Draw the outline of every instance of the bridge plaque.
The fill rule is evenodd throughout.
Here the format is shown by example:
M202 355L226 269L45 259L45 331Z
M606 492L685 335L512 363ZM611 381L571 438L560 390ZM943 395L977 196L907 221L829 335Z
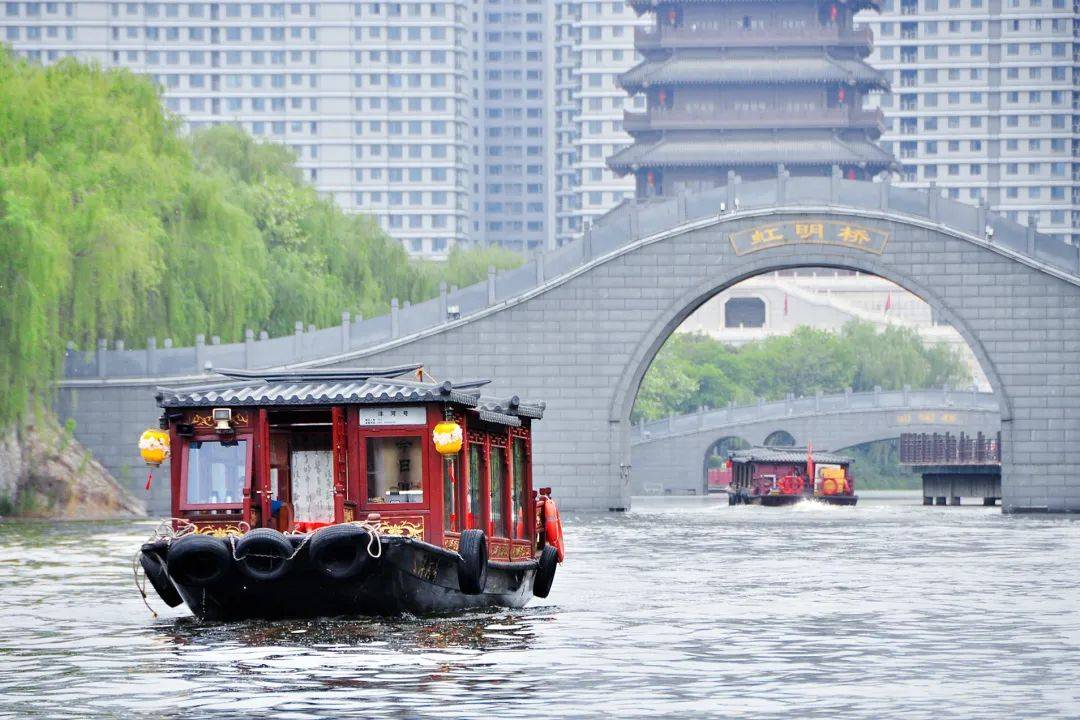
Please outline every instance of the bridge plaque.
M820 244L850 247L879 255L883 253L890 236L886 231L845 222L808 219L793 221L786 221L764 224L730 234L729 239L737 256L779 246L801 244Z

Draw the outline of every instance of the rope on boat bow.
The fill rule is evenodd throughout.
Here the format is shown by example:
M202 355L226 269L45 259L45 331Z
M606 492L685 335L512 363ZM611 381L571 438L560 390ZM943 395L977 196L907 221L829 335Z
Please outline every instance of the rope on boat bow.
M147 540L148 544L162 539L169 543L180 537L198 532L197 526L184 518L167 518L160 522ZM140 563L143 553L141 549L133 555L132 564L134 582L144 604L156 620L158 614L149 604L146 590L147 576ZM374 559L382 556L382 545L378 526L364 521L353 521L345 524L357 526L366 531L368 535L367 553ZM237 562L248 557L261 557L278 560L278 557L249 553L242 557L238 557L236 551L237 533L229 533L227 537L233 560ZM286 561L292 561L321 528L305 534L303 539Z
M368 532L368 540L367 553L373 558L381 558L382 550L378 527L364 521L353 521L343 524L354 525ZM233 560L237 562L250 557L278 560L280 556L274 556L248 552L243 556L238 556L236 550L237 536L229 535L228 540ZM300 552L316 533L323 528L319 528L307 534L294 550L291 555L284 559L287 562L292 561ZM323 527L332 527L335 525L328 525Z

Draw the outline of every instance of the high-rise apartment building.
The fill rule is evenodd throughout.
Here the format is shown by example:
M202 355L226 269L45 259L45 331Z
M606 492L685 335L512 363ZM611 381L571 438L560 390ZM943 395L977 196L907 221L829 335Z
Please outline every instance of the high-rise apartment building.
M475 0L474 20L473 77L474 112L473 219L472 236L475 241L501 244L512 249L525 251L544 247L552 230L547 201L553 161L548 123L548 101L547 76L553 63L548 23L553 9L547 0Z
M1072 0L883 0L880 13L862 13L857 19L875 32L875 49L868 61L890 77L894 94L881 99L887 125L883 140L901 161L900 184L924 188L935 182L954 198L971 203L987 202L991 209L1021 222L1036 222L1040 230L1080 243L1080 163L1077 154L1080 96L1077 91L1078 13Z
M0 40L31 60L52 63L67 55L149 75L163 88L164 103L193 129L220 123L237 124L256 137L284 143L296 152L300 169L323 195L334 198L345 210L372 213L385 230L413 252L437 256L469 238L472 152L470 0L315 2L114 2L79 0L75 2L3 2L0 17Z
M661 0L444 0L269 2L115 2L100 0L29 2L0 2L0 40L32 60L48 63L69 55L154 76L163 88L164 103L193 129L218 123L236 123L257 137L288 144L313 185L348 211L370 213L413 253L440 257L457 243L478 241L525 249L565 242L635 191L635 172L620 178L606 163L633 142L622 122L641 122L652 74L629 96L618 79L646 58L634 49L635 36L664 23L654 13ZM1080 186L1077 54L1080 50L1076 0L881 0L881 12L863 11L854 21L874 34L874 50L866 61L887 78L894 92L851 112L884 110L883 146L901 162L897 182L922 188L935 183L960 200L988 202L992 208L1022 222L1036 219L1041 230L1080 240ZM710 35L714 50L747 54L753 47L732 48L733 37L757 32L753 18L731 12L732 0L667 3L686 7L680 32ZM826 21L859 3L818 1L813 5ZM755 61L773 78L784 74L766 52ZM719 77L706 67L704 79Z
M644 98L629 98L616 79L636 64L639 58L634 47L635 29L651 22L648 17L641 18L622 0L595 2L557 0L554 36L556 88L554 146L556 182L556 241L562 243L580 234L587 224L633 194L633 179L619 176L606 165L607 158L631 143L631 138L623 129L624 110L643 107Z

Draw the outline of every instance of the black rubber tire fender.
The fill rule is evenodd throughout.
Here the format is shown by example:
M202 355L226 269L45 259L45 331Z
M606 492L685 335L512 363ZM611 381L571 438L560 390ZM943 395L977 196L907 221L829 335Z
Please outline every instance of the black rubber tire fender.
M140 556L140 563L148 581L161 599L168 607L173 608L179 606L184 601L169 577L165 566L160 557L155 554L143 552Z
M292 545L283 534L273 528L257 528L250 531L238 540L235 547L235 557L239 570L247 577L256 581L271 581L279 579L288 572L293 551Z
M558 564L557 549L550 545L545 545L540 555L533 585L533 594L540 598L546 598L550 592Z
M178 538L172 542L166 556L166 563L169 574L177 584L199 587L206 587L217 583L227 576L232 564L231 550L223 539L192 533Z
M315 531L308 543L308 553L313 564L325 575L336 580L348 580L359 576L365 572L372 558L368 552L369 535L366 530L355 525L345 524L325 526Z
M485 533L478 529L468 529L461 533L458 552L460 557L458 564L458 574L459 588L466 594L474 595L482 593L486 584L488 560L488 547Z

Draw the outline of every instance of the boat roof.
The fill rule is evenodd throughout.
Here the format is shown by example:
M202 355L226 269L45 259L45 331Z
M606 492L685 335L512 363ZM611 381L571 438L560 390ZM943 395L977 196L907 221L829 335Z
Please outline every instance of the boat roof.
M805 463L807 458L807 448L787 447L755 447L732 451L729 454L730 459L735 462L801 463ZM847 465L854 461L851 457L841 455L833 453L813 451L812 455L815 463Z
M433 382L395 377L419 370L420 364L377 369L341 368L322 370L255 371L220 369L215 371L230 380L176 388L158 387L156 397L161 408L324 406L350 404L362 405L439 402L476 409L482 419L506 425L519 426L522 418L542 418L546 403L523 401L516 395L505 398L482 394L480 389L491 380L472 380Z

